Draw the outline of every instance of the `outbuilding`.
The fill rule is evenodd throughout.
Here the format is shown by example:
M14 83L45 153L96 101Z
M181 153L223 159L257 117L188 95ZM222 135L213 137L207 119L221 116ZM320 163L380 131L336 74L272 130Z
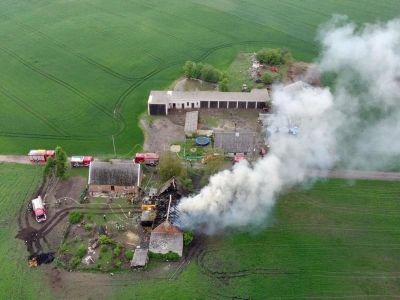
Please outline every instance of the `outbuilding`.
M168 115L169 110L178 109L200 109L198 108L208 109L262 109L266 106L266 102L270 100L269 94L267 89L254 89L250 92L230 92L208 91L194 91L190 92L180 91L151 91L148 100L148 115Z
M157 227L151 232L149 247L149 251L153 253L158 253L165 254L169 252L173 252L177 254L181 257L183 252L183 234L181 230L177 227L170 223L169 220L166 220Z
M147 264L148 260L148 253L149 249L139 248L138 247L135 251L132 259L130 265L133 268L138 268L143 267Z
M119 196L127 194L133 194L137 195L139 192L142 176L142 172L140 164L136 164L130 161L122 162L108 162L94 161L90 163L88 183L89 186L88 191L91 196L98 196L102 194L110 194L115 196Z
M254 151L256 147L256 132L249 132L227 131L214 131L214 148L223 150L225 154L233 156L238 153L242 153L246 155Z

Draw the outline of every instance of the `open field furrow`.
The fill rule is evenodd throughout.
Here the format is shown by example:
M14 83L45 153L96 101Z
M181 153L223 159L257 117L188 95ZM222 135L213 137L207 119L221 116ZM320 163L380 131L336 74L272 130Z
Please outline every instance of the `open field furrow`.
M50 121L43 116L43 115L36 112L29 106L27 102L14 95L11 95L4 87L0 86L0 93L7 97L7 98L15 103L23 109L45 124L59 134L59 135L64 136L68 136L68 133L64 130L60 128Z
M94 101L93 99L68 83L38 68L32 64L28 62L14 52L8 49L0 47L0 50L9 55L31 70L52 81L64 87L80 97L82 99L86 101L103 113L104 115L109 117L109 118L113 119L113 115L103 106Z

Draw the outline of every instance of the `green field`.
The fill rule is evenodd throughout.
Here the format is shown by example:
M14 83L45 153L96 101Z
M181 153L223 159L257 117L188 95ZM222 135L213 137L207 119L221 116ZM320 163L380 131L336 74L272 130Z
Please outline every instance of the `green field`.
M359 298L386 299L400 294L400 230L400 185L396 182L358 181L350 183L343 180L331 180L318 183L309 191L294 191L283 196L279 201L269 228L255 230L251 233L236 233L229 236L213 238L197 260L193 260L187 269L175 280L151 280L133 283L117 292L117 299L296 299L324 299L343 298L350 299Z
M18 231L18 214L21 207L26 208L25 201L32 196L39 183L42 173L42 169L36 166L28 166L12 164L0 164L0 255L1 259L0 276L0 298L5 299L51 299L52 293L42 279L42 275L39 269L29 269L26 261L27 253L23 242L14 238Z
M143 135L138 126L138 116L145 110L148 94L151 89L163 89L180 75L181 67L186 60L205 61L222 69L226 69L239 51L250 52L263 47L288 47L296 59L310 61L318 54L315 36L318 25L328 20L333 13L346 14L358 22L390 19L399 15L400 7L397 0L374 1L316 0L299 1L293 0L237 1L187 0L156 1L122 0L34 0L5 0L0 2L0 153L15 153L24 154L31 148L52 148L56 145L62 145L71 154L109 154L113 152L112 139L114 135L118 156L127 156L139 149L143 141Z

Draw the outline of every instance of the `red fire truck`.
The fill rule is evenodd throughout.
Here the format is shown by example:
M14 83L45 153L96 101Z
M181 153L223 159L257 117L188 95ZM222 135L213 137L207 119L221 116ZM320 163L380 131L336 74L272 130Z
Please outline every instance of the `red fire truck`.
M47 218L45 210L42 199L39 195L38 198L36 198L31 201L32 203L32 209L34 213L36 221L40 223L46 221Z
M89 167L90 163L93 161L93 157L91 156L72 156L70 160L71 166L74 167Z
M29 159L31 162L36 163L45 163L51 156L51 158L55 158L55 151L53 150L30 150L29 154L28 152Z
M134 160L135 163L143 163L147 165L151 165L154 166L158 164L159 160L159 155L155 153L136 153Z

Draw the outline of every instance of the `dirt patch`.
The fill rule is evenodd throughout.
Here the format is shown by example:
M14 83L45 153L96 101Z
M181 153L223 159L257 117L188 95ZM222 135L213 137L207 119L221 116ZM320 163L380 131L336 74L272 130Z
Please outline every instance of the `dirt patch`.
M12 163L25 164L31 164L28 157L26 156L20 155L0 155L0 162Z
M320 86L321 82L320 81L320 73L317 69L315 65L316 64L312 64L303 62L295 62L291 64L290 65L288 69L286 81L288 83L290 83L298 81L303 81L312 85L319 86Z
M157 117L150 121L142 119L140 123L143 130L145 134L145 139L143 147L144 150L150 152L156 152L158 153L169 150L170 144L176 141L182 140L185 138L184 129L183 125L174 124L168 117Z

